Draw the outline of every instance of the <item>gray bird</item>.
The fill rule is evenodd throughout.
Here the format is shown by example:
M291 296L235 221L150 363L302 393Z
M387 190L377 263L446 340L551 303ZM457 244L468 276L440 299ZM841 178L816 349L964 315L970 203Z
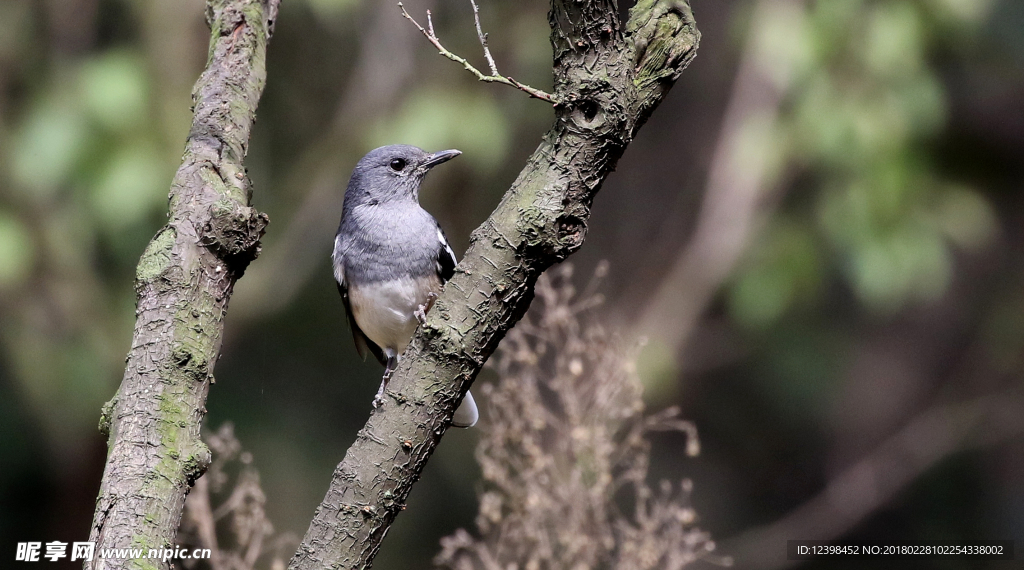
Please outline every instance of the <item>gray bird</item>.
M382 402L385 389L402 353L442 287L454 274L456 258L436 220L418 204L420 183L430 169L461 154L457 149L428 153L411 145L391 145L372 150L357 163L345 193L342 215L332 255L334 273L346 310L358 353L364 358L369 351L385 366L384 377L374 401L374 408ZM453 418L453 426L470 427L478 420L478 410L472 395L468 392Z

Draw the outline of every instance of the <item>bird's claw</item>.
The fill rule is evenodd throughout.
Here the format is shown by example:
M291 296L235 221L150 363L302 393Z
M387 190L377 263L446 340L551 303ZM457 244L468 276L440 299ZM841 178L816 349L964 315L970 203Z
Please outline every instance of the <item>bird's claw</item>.
M413 314L421 325L426 325L426 314L432 307L438 296L437 294L431 291L427 293L427 299L426 303L419 305Z
M386 368L383 379L375 396L372 402L372 406L375 410L384 403L384 393L388 382L394 371L392 368Z

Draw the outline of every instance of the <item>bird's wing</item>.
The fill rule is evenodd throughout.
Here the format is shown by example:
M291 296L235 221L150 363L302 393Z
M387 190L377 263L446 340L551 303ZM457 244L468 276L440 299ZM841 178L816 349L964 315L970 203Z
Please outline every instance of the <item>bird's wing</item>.
M356 322L352 309L348 292L348 285L344 278L344 272L339 270L338 264L336 265L335 274L339 292L342 298L348 320L353 336L355 346L360 357L365 360L367 352L371 353L382 364L386 364L386 359L381 348L372 341L368 339ZM335 263L340 264L341 259L336 259Z
M455 254L451 248L443 231L438 225L437 228L437 234L440 244L437 259L437 268L438 276L441 278L442 282L446 282L452 278L457 261Z

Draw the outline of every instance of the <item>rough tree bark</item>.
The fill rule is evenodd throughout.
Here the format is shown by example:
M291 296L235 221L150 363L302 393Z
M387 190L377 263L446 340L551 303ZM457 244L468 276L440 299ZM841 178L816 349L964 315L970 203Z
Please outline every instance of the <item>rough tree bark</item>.
M194 118L181 165L171 184L168 222L151 241L140 259L136 274L137 319L124 377L116 395L104 408L99 427L108 435L108 454L90 536L98 548L156 549L173 547L187 490L209 465L210 453L200 439L200 425L223 330L223 321L233 286L257 252L268 218L249 206L252 188L242 165L258 101L264 87L266 46L272 32L279 0L208 0L207 18L212 34L207 66L193 89ZM158 560L102 559L97 556L85 568L167 568L169 563Z
M386 533L451 420L454 410L498 342L528 308L537 276L582 246L593 198L630 141L695 54L700 38L687 0L639 0L623 27L615 0L553 0L549 18L554 55L555 123L492 215L473 233L468 251L407 350L386 392L386 401L371 416L335 472L330 487L289 567L295 570L369 568Z

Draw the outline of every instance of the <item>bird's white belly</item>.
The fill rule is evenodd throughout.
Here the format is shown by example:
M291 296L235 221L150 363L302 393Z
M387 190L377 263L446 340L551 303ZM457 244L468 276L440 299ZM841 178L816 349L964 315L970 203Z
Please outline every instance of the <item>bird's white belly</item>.
M398 353L403 352L410 340L418 325L415 313L419 306L426 304L428 291L438 291L440 283L436 277L422 277L363 284L349 289L350 305L356 322L367 338L383 349L391 349Z

